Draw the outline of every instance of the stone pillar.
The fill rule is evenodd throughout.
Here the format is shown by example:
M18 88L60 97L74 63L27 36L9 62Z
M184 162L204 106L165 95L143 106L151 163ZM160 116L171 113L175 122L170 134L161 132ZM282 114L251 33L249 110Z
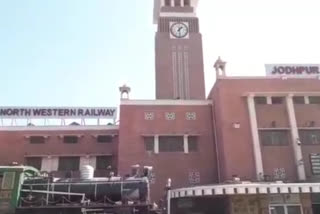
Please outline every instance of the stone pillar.
M294 148L295 163L297 168L298 178L301 181L306 180L306 176L304 166L302 152L300 143L299 138L298 130L297 125L295 114L294 106L293 101L293 96L292 94L288 94L290 95L286 96L286 104L288 115L290 126L291 135L293 150Z
M262 158L261 149L259 138L258 128L257 121L256 112L255 107L254 96L255 95L251 94L247 97L248 108L249 112L249 116L251 128L251 132L253 145L254 154L256 173L256 177L258 181L262 180L264 175L263 164Z
M154 138L154 153L157 154L159 153L159 135L155 135Z
M272 103L272 97L271 96L267 96L266 98L267 100L267 104L271 105Z
M183 137L184 141L183 140L184 143L184 153L187 154L189 153L188 142L188 135L184 135L184 139Z
M175 0L171 0L171 7L174 7L175 5Z

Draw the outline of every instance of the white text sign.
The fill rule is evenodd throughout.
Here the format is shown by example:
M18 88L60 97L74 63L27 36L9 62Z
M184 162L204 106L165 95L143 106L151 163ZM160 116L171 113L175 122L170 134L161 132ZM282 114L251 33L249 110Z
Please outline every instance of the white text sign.
M0 107L0 118L8 118L13 119L11 118L21 119L28 118L43 119L50 118L54 119L83 118L90 118L115 119L117 115L117 108L112 108L104 107L100 108L82 107Z

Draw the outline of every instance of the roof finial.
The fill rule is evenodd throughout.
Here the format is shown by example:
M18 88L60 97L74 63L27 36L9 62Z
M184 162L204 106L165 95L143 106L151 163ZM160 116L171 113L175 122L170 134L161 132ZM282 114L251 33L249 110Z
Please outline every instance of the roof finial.
M220 76L224 76L225 78L226 74L226 62L221 60L221 57L219 56L214 65L214 67L216 71L216 78L219 78Z
M121 99L129 99L129 94L131 90L130 86L129 88L125 83L123 86L119 87L119 90L121 94Z

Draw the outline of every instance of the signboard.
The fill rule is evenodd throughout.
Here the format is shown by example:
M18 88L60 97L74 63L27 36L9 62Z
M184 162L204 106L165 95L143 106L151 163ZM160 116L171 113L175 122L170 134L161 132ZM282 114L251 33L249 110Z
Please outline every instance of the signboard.
M0 107L0 118L3 119L51 119L69 119L76 118L81 119L86 118L99 119L97 118L106 119L115 119L117 115L117 108L111 107L112 108L106 107L99 108L85 107Z
M320 64L267 64L265 65L266 71L266 75L269 76L293 76L297 77L316 76L320 76Z
M320 175L320 154L310 154L310 157L311 167L313 175Z

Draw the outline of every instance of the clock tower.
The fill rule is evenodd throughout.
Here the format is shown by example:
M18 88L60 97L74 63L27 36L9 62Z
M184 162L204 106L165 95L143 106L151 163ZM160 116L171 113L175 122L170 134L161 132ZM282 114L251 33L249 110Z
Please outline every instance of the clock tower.
M198 0L154 0L154 24L157 24L157 30L155 40L155 52L156 88L156 99L182 99L186 100L197 99L205 99L204 71L203 64L202 37L199 31L199 22L196 15L196 11Z

